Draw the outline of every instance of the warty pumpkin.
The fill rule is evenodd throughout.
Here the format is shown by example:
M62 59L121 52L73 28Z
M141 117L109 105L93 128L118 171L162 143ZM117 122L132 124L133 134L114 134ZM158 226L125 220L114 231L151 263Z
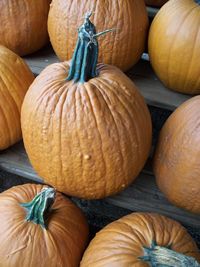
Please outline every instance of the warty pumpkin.
M104 30L105 26L109 28L116 28L117 32L112 35L108 35L104 38L100 38L99 42L100 46L99 62L114 65L120 68L124 71L127 70L137 62L144 50L148 27L148 18L145 6L144 0L119 0L115 1L109 0L100 0L102 1L94 0L53 0L51 4L48 20L48 30L51 43L56 53L60 60L71 60L76 42L76 35L77 29L81 24L85 13L92 10L95 14L93 19L98 31Z
M168 119L161 131L154 159L154 171L158 185L161 190L171 202L180 207L192 212L200 214L200 167L199 163L200 155L200 95L187 101L178 108Z
M156 73L165 86L176 91L188 94L200 94L200 78L199 80L200 72L200 36L199 32L200 10L200 1L186 0L171 0L163 6L157 14L153 21L150 29L148 47L150 59L152 65Z
M102 198L120 191L129 185L136 177L141 170L150 152L152 130L150 114L144 100L131 80L117 68L113 66L101 64L96 65L98 56L98 46L97 37L103 33L97 33L94 26L89 19L91 14L87 14L84 24L79 29L79 36L72 62L57 63L49 66L35 79L25 98L22 109L22 128L25 147L30 160L37 173L47 182L54 186L60 191L73 196L91 199Z
M17 55L8 49L0 45L0 151L7 148L20 140L22 135L21 132L20 115L21 111L21 107L26 91L27 93L28 88L33 81L34 80L34 76L31 71L23 60Z
M84 254L81 262L80 267L128 267L132 266L137 267L159 266L172 267L199 267L200 265L197 261L200 261L200 255L197 247L195 243L184 227L177 222L173 220L158 214L144 213L133 213L111 223L99 232L96 235L89 245Z
M145 0L146 5L158 7L160 7L165 4L168 0Z
M48 39L47 24L47 18L51 0L41 0L37 1L33 0L0 0L0 16L1 20L0 35L0 44L5 46L21 56L34 52L38 50L47 43Z
M53 189L45 185L27 184L14 187L0 194L0 267L34 267L38 266L45 267L56 267L54 266L64 267L68 266L73 267L79 267L80 261L85 248L87 244L88 234L88 226L85 217L79 208L68 199Z

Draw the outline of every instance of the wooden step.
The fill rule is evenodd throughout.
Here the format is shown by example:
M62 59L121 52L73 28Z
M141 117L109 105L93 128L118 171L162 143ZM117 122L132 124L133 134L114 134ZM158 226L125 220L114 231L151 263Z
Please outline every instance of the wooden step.
M178 106L191 97L191 96L186 95L174 92L166 88L159 80L152 69L147 54L143 54L142 59L131 69L126 73L135 83L148 104L154 106L170 110L175 110ZM35 75L38 75L44 68L50 64L55 63L60 61L58 59L51 47L46 47L40 51L30 56L24 58L27 63Z
M179 221L185 225L196 227L200 227L200 216L192 214L176 207L169 203L164 196L157 187L153 174L150 169L149 164L142 172L133 184L121 193L111 197L104 199L107 203L133 211L157 212L164 215L168 216ZM0 153L0 168L12 173L17 174L23 177L30 179L34 181L43 183L42 178L37 175L30 164L22 142L20 142L12 147Z

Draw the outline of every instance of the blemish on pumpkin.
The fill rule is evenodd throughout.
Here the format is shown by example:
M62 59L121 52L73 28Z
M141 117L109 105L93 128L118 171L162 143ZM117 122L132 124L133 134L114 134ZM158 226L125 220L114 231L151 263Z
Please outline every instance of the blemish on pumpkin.
M86 154L85 156L84 154L84 159L88 160L92 157L90 155Z

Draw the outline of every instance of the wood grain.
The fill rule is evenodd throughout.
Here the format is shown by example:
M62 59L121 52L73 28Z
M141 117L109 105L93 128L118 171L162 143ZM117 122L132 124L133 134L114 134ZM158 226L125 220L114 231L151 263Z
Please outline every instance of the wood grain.
M169 203L164 196L159 190L156 185L155 180L150 167L150 162L146 162L148 163L142 172L133 184L121 193L111 197L104 199L104 201L110 204L127 209L133 211L158 212L161 214L168 216L179 221L185 225L196 227L200 227L200 216L191 214L176 207ZM23 177L39 182L43 182L42 178L37 175L30 164L22 142L20 142L14 146L0 153L0 168L12 173L17 174Z
M131 69L126 73L135 83L148 104L153 106L171 110L175 110L178 106L191 97L191 96L186 95L174 92L168 89L162 84L154 73L149 62L147 54L143 54L142 59ZM55 54L50 46L30 56L24 58L27 63L30 67L34 74L37 75L48 65L59 61Z

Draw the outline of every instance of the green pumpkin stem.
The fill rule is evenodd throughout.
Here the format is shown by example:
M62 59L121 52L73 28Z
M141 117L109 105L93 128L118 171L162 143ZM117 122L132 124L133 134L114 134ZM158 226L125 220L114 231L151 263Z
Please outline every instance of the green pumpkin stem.
M96 33L96 29L94 25L92 23L89 18L91 17L92 13L93 12L88 12L85 16L85 20L82 26L79 28L78 33L78 38L75 50L73 55L71 64L69 72L67 79L68 81L73 80L75 81L73 82L78 82L82 83L86 82L92 78L98 76L96 69L97 64L98 60L98 53L99 51L97 38L102 35L115 30L116 29L112 29L106 30L102 32Z
M144 256L140 257L141 260L149 263L151 267L200 267L200 264L192 257L187 256L172 250L170 248L158 246L157 246L154 242L150 248L145 247L144 250Z
M56 192L54 188L46 187L48 188L43 188L41 192L37 194L31 202L27 203L21 203L20 205L25 208L27 213L26 216L26 221L41 225L41 227L46 229L47 228L47 224L46 223L53 204L55 200L56 194Z

